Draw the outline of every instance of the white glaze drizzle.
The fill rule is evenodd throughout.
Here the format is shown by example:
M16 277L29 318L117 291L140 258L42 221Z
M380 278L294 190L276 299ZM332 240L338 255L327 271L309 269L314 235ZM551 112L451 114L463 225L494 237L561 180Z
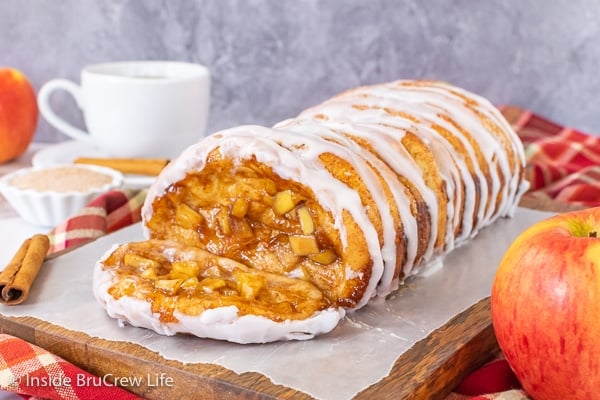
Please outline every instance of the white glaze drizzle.
M446 237L447 250L473 236L483 227L491 223L498 217L512 214L521 195L525 192L527 185L521 182L522 177L521 172L525 162L523 149L516 134L497 110L486 100L465 91L443 83L429 81L426 86L414 86L409 82L399 81L387 84L363 87L348 91L307 110L300 114L298 118L312 118L322 123L330 121L345 121L352 124L370 124L387 125L416 132L421 138L427 138L433 151L441 144L448 151L460 170L460 175L465 183L465 210L462 214L463 229L460 236L455 238L451 235ZM474 182L463 159L451 154L456 152L443 138L423 123L416 124L411 121L416 118L424 122L435 123L454 135L468 151L480 189L480 208L475 210L475 189ZM469 107L473 107L500 128L499 134L504 135L510 147L509 151L514 153L515 170L511 170L508 159L509 156L500 139L494 136ZM488 200L487 183L473 149L463 132L468 132L471 137L478 145L486 161L490 163L488 174L491 180L490 205L486 210ZM441 172L445 172L445 183L453 182L450 176L456 177L451 168L442 169L447 162L440 159ZM464 131L458 129L436 115L436 111L447 113ZM405 118L401 115L391 115L387 110L406 112L411 118ZM424 257L423 263L431 262L433 254L429 253ZM474 211L478 217L478 225L473 224ZM461 95L473 101L467 107L465 99ZM443 156L438 147L437 157ZM501 204L494 204L499 196ZM501 186L500 175L504 182ZM457 196L461 191L454 191ZM455 203L455 198L449 204Z
M393 197L394 203L398 209L401 220L406 249L404 264L405 268L412 268L417 252L417 239L418 235L416 219L410 211L410 201L407 196L406 189L383 162L373 154L345 136L344 132L350 133L361 127L355 125L316 123L310 120L290 119L277 124L275 128L287 131L299 132L304 135L317 136L327 140L334 140L357 154L376 168L386 182ZM396 228L393 223L391 215L386 219L381 219L384 225L385 239L382 251L384 255L385 266L383 275L377 288L378 295L383 296L398 288L398 279L395 275L396 265ZM383 207L389 209L384 193L380 193L380 198L375 200L377 204L384 202ZM378 185L377 178L373 178L376 187Z
M330 118L334 120L341 119L350 119L351 121L365 123L376 123L394 126L402 126L406 124L401 116L391 115L383 110L384 107L406 111L413 116L422 117L423 119L432 118L437 124L452 132L454 129L456 137L462 140L467 149L472 149L472 147L461 134L456 135L456 130L441 119L433 117L425 111L428 103L401 103L386 101L382 101L376 98L359 96L348 98L345 96L337 98L335 102L332 100L309 110L300 115L305 116L325 114ZM486 204L488 198L487 193L487 182L480 169L478 169L477 174L481 189L481 203ZM467 239L471 231L476 231L482 226L478 226L471 229L466 228L461 236L460 240ZM358 111L353 107L357 104L367 106L377 105L380 108L374 109L369 109ZM472 226L472 221L470 221L472 214L465 213L463 223L466 227ZM478 209L478 221L485 221L484 208ZM470 200L466 206L474 208L474 206ZM468 200L473 199L473 196L468 196ZM421 130L425 128L419 125ZM454 118L456 114L451 114Z
M510 197L508 193L510 178L513 174L509 166L508 155L500 142L471 110L465 106L465 100L452 93L453 88L435 83L425 87L406 86L393 86L404 99L411 101L424 101L446 107L453 118L462 127L468 131L479 144L485 158L490 164L489 173L492 179L492 199L496 199L499 191L503 189L502 198L503 203ZM492 222L499 214L494 215L495 207L490 207L482 220L484 224L480 228ZM499 166L506 184L501 187L499 174L496 170ZM482 107L476 107L480 112ZM474 105L480 105L476 101ZM498 209L503 209L502 205Z
M405 111L414 111L412 115L423 116L421 123L416 123L399 115L391 115L380 108L393 105L397 109L398 103L391 104L379 103L380 109L366 109L358 112L352 108L356 105L368 106L367 98L359 97L355 99L349 100L344 99L338 102L330 103L326 106L313 109L314 114L326 115L333 120L347 120L351 123L374 124L391 126L416 133L420 138L428 143L431 151L433 151L439 168L446 185L450 199L456 194L454 201L449 201L447 209L448 217L448 224L446 231L451 231L459 222L460 215L455 210L455 202L462 204L465 199L474 199L474 183L463 156L457 152L451 144L434 130L427 122L427 113L422 110L412 110L409 104L401 109ZM473 213L475 206L474 201L465 203L466 210L462 215L463 235L471 231ZM455 192L460 183L465 183L467 191L473 191L473 194L468 195L463 198L462 189ZM454 236L446 234L445 245L451 250L454 244ZM393 135L395 130L391 129L387 131ZM303 113L301 117L311 115Z
M492 182L492 198L495 199L500 189L500 180L495 166L500 167L504 179L507 184L503 185L502 202L498 207L498 212L493 214L495 207L490 207L487 214L479 216L480 224L473 229L473 235L482 227L492 222L500 215L510 215L516 206L511 200L521 195L526 189L526 185L517 185L521 177L520 170L524 164L524 154L517 135L500 114L487 100L443 83L429 81L426 86L410 86L411 82L398 81L387 84L354 89L308 110L300 115L317 115L327 107L331 118L348 116L348 106L372 103L380 108L386 107L403 111L414 112L417 117L422 114L417 110L407 108L407 104L432 105L448 110L447 114L461 126L468 131L477 142L486 159L490 161L494 159L489 172ZM517 171L510 171L506 153L498 140L465 105L465 99L455 95L452 90L474 101L470 105L501 127L502 134L508 137L511 149L519 159ZM359 121L366 115L365 111L354 110L349 117ZM385 118L387 113L378 110L368 118ZM337 107L346 102L346 107L332 114L332 105Z
M394 107L410 114L411 118L417 118L420 123L415 123L410 120L406 119L401 115L391 115L387 113L383 123L395 126L407 126L415 131L419 136L428 137L435 150L436 143L441 143L447 150L459 169L462 180L465 185L466 194L464 201L465 211L462 215L462 224L463 228L462 233L456 240L464 240L473 229L473 213L476 211L474 198L475 185L466 163L466 158L470 158L475 166L477 177L484 193L482 193L482 201L487 201L487 183L482 172L478 167L479 165L475 158L473 147L466 140L462 134L455 135L469 152L465 155L458 153L449 142L435 131L431 125L436 124L451 132L453 127L437 116L436 111L431 105L424 103L414 103L402 101L402 99L395 99ZM479 217L482 218L483 210L479 210ZM438 166L443 167L444 162L439 162Z
M428 265L438 265L443 254L501 216L512 215L521 196L528 187L522 176L526 158L518 137L501 115L487 100L459 88L440 82L425 82L414 84L408 80L379 85L363 87L348 91L300 114L298 118L283 121L272 129L255 126L243 126L214 134L186 150L177 160L170 163L151 188L142 210L144 222L151 218L153 199L162 195L171 184L184 178L187 172L204 168L208 154L216 147L226 157L236 161L253 157L269 166L282 178L297 181L311 188L322 207L331 212L343 245L348 245L347 233L341 220L342 210L348 210L363 231L373 263L372 275L366 291L356 308L363 307L374 294L384 296L396 289L398 282L394 273L396 256L393 246L396 231L384 191L378 187L378 178L366 165L365 161L381 167L378 171L388 183L401 219L405 239L402 243L406 246L403 270L406 277L416 273ZM435 248L439 205L435 194L425 183L423 173L400 142L406 131L414 133L427 143L438 161L438 167L446 186L449 199L447 228L443 248ZM383 243L379 243L376 230L367 215L356 192L330 175L321 165L318 156L324 152L329 152L349 162L368 188L382 219ZM417 188L429 210L431 221L431 232L423 259L416 265L418 228L416 216L412 215L407 190L393 174L404 176ZM450 142L432 128L435 123L456 137L466 150L466 154L458 154ZM376 153L378 158L346 137L345 133L366 140ZM485 177L481 163L469 140L475 141L489 166L489 173ZM490 132L476 113L483 115L499 128L496 133ZM406 112L411 118L388 114L384 108ZM454 237L452 227L462 223L461 235ZM360 271L347 271L347 279L362 275ZM448 115L457 126L441 118L440 114ZM464 212L459 212L454 204L464 204ZM480 195L479 208L474 207L476 195ZM474 170L468 170L467 159Z

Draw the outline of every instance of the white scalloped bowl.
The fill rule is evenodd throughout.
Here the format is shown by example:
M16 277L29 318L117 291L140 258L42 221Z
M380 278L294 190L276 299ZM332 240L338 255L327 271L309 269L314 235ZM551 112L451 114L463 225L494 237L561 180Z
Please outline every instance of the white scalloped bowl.
M37 167L23 168L8 174L0 179L0 192L23 219L35 225L52 227L62 222L76 214L94 198L104 193L123 185L123 175L119 172L110 168L88 165L79 165L67 164L41 168ZM61 168L78 169L92 171L109 176L111 182L84 190L61 191L53 190L40 190L32 188L23 189L15 186L11 183L15 178L23 176L31 172L44 170L49 171Z

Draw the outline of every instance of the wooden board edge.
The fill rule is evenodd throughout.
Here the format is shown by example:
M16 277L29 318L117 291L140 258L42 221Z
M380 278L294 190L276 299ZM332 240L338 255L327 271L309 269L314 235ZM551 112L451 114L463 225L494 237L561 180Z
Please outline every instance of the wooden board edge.
M494 356L499 350L491 320L491 310L490 297L488 296L452 318L449 322L419 342L397 359L391 373L381 381L358 394L356 399L429 400L443 399L468 375ZM523 195L519 207L559 213L581 210L584 206L559 202L536 192ZM403 386L393 384L402 380Z
M490 319L490 298L486 297L454 317L447 323L419 342L397 359L391 373L384 379L361 392L355 399L362 399L427 400L441 399L451 392L460 381L490 358L498 348Z
M177 387L185 389L176 396L182 399L198 398L200 392L205 399L259 400L290 399L310 400L311 396L287 387L273 384L266 376L254 372L239 374L220 366L208 364L187 364L162 358L159 354L139 345L112 341L92 337L84 333L71 331L32 317L0 317L3 323L0 332L19 337L43 348L95 375L102 376L109 374L119 377L137 376L147 383L153 374L162 373L177 380ZM355 399L438 399L450 392L461 379L484 362L497 347L491 326L489 298L485 298L462 312L418 343L397 359L390 375L358 394ZM174 392L173 387L147 384L126 388L132 392L150 400L172 398ZM74 334L78 341L72 342Z
M60 357L82 369L100 377L107 375L121 378L138 377L144 384L124 388L148 400L162 400L175 397L179 399L197 399L200 392L203 399L234 400L264 400L289 399L309 400L313 398L288 387L273 384L266 376L255 372L239 374L218 365L208 364L185 364L178 361L165 359L157 353L137 344L113 341L92 337L84 333L69 330L33 317L7 317L0 315L0 333L8 334L20 338L40 347ZM176 394L174 390L175 385L148 385L151 379L153 384L158 382L153 375L162 373L177 380L177 386L184 390ZM122 351L125 345L127 352Z

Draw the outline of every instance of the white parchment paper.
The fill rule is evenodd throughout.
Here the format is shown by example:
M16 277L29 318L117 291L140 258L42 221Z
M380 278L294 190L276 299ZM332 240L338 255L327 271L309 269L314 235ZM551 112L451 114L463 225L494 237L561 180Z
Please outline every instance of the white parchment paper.
M270 378L272 382L304 392L318 399L337 400L350 399L359 392L387 376L397 358L417 342L427 336L457 314L489 295L496 267L508 246L521 231L533 223L552 214L519 208L513 218L500 220L484 230L475 238L446 256L442 268L426 276L412 279L387 301L377 301L350 315L331 333L306 342L285 342L260 345L240 345L185 336L165 337L144 329L118 326L116 320L110 319L93 297L91 288L93 264L112 244L143 239L139 224L124 229L46 263L41 272L26 302L14 307L0 306L0 314L7 316L32 316L71 330L84 332L89 335L103 339L136 343L161 354L164 358L178 360L185 363L215 363L237 373L258 372Z

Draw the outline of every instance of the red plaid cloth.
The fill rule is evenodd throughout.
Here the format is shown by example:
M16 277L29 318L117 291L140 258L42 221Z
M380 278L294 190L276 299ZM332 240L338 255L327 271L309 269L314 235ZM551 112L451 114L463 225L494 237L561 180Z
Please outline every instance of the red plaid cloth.
M493 359L465 378L445 400L529 400L528 396L521 390L521 386L519 382L501 353L499 353Z
M504 114L514 127L525 145L527 162L527 175L531 185L530 195L535 195L549 198L562 202L589 207L600 205L600 136L592 135L566 127L561 126L529 112L516 107L507 106L502 108Z
M103 400L111 399L120 400L138 399L140 398L123 389L117 387L100 377L96 377L85 371L37 346L30 344L25 341L6 334L0 334L0 388L20 394L25 398L38 399L77 400L81 399L90 400L94 399Z
M511 106L500 107L507 119L515 128L525 145L527 161L527 176L533 186L527 196L542 197L584 206L600 206L600 165L600 138L556 124L530 112ZM38 398L61 399L124 399L136 397L122 389L105 384L99 386L89 385L28 385L27 377L36 377L37 381L52 378L53 382L64 383L68 377L75 383L79 374L97 382L103 379L91 375L40 348L8 335L0 335L0 388ZM78 215L70 219L49 234L53 252L85 243L105 234L138 221L140 208L146 194L143 190L139 192L115 191L102 196L95 200ZM509 400L528 399L504 358L500 354L491 361L467 377L445 400Z
M80 212L53 229L48 235L50 239L51 246L49 250L49 254L84 244L103 235L140 221L140 209L146 196L146 190L137 191L125 190L114 190L98 197L92 201Z

